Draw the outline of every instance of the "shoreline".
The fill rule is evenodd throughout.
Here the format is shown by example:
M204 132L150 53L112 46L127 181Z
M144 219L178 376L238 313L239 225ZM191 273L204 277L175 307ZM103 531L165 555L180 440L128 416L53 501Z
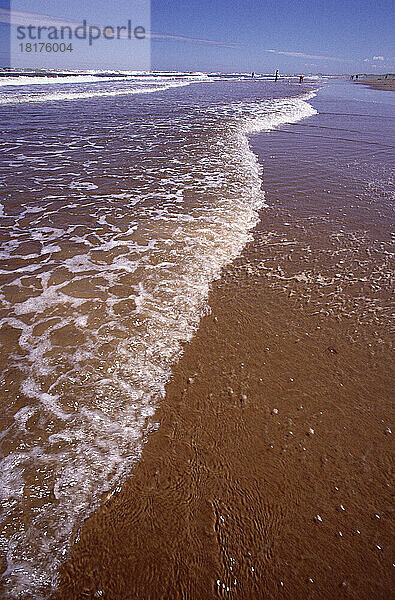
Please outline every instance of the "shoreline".
M239 600L261 597L303 598L390 598L390 523L389 480L391 436L388 425L391 397L390 343L383 311L373 315L362 297L370 292L361 274L348 281L346 297L342 288L356 260L363 261L366 249L353 232L355 214L349 207L349 196L354 198L355 188L337 193L341 182L324 180L325 173L311 162L308 191L298 163L289 174L288 145L294 144L302 165L311 142L303 127L311 125L310 119L290 130L300 136L274 130L266 148L264 136L256 136L250 141L265 166L264 187L268 201L253 232L255 238L212 285L209 301L212 313L202 319L198 332L186 346L155 417L161 427L151 434L134 471L117 495L112 497L84 523L78 543L73 546L69 560L62 567L57 599L98 598L122 599L235 597ZM317 181L333 188L332 197L322 188L317 204ZM336 217L347 224L343 232L335 223ZM387 302L386 294L380 291L379 300ZM273 152L278 162L269 163Z
M373 79L359 80L354 82L354 83L366 85L372 89L390 91L395 91L395 78L383 79L385 78L376 78L378 79Z
M380 395L389 386L376 359L363 349L346 343L335 319L329 322L300 318L298 307L281 295L259 290L247 271L216 284L211 295L212 315L205 317L195 338L186 348L157 416L161 428L150 436L134 473L119 492L85 523L79 543L72 549L71 562L63 566L58 598L95 598L100 590L108 591L102 597L120 599L221 597L230 589L240 600L258 597L315 598L389 598L390 580L375 541L385 546L385 563L389 561L390 540L386 531L391 510L375 518L378 503L383 503L374 480L380 481L381 490L389 470L390 440L383 425L373 427L371 420L379 422L378 412L366 415L366 406L352 400L356 379L346 382L351 370L342 364L346 354L348 361L370 373L359 382L358 391L374 387ZM260 331L261 339L245 339L256 319L256 303L263 305L260 316L268 321ZM355 509L355 491L365 496L368 502L362 515ZM269 321L272 315L286 310L285 319L273 327ZM337 406L320 396L330 388ZM298 324L298 336L288 334L296 319ZM306 370L311 389L305 388L306 363L315 366ZM380 445L371 450L371 437L380 439ZM327 348L342 348L340 357ZM264 373L258 357L266 356ZM293 360L288 355L290 343L293 347ZM348 442L343 427L353 436Z

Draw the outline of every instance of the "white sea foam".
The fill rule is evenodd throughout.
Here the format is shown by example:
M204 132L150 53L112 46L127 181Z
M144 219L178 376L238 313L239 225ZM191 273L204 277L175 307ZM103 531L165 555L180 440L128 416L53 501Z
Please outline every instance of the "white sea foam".
M30 76L4 77L0 78L0 87L13 86L47 85L58 85L82 83L99 83L107 81L124 81L128 79L124 77L94 77L91 75L69 75L65 77L46 77Z
M111 91L81 91L59 92L55 91L50 93L32 94L28 94L0 96L0 105L6 105L43 102L60 101L75 101L90 98L109 97L150 93L167 90L176 87L180 87L189 85L195 81L193 79L188 81L179 81L159 83L155 82L156 85L147 86L145 85L140 85L137 87L121 88Z
M13 86L48 85L85 84L99 85L105 82L138 82L144 85L161 82L170 81L181 78L184 80L197 80L206 81L210 79L203 73L197 73L192 76L187 73L175 72L172 74L168 73L161 77L159 73L155 75L149 72L127 71L117 73L113 72L111 76L106 76L100 71L90 71L89 74L67 74L64 76L34 76L0 77L0 87Z
M136 198L127 193L91 196L81 205L95 218L96 227L80 231L77 223L63 229L41 225L41 219L60 210L71 211L74 205L70 200L43 213L29 212L28 206L21 211L20 220L31 218L29 239L43 244L46 271L33 254L23 255L13 243L4 249L28 265L15 268L13 285L24 292L26 275L36 276L36 294L12 303L4 294L1 302L10 314L0 324L18 333L22 353L14 358L24 377L19 389L28 404L18 409L5 435L18 442L18 452L4 458L0 478L4 517L16 528L13 536L0 536L0 548L7 554L7 569L4 575L10 599L46 598L56 585L57 569L69 550L77 526L99 504L104 493L114 490L139 458L146 435L155 427L155 408L171 375L171 366L181 354L182 344L191 339L208 307L209 284L220 275L222 267L238 256L250 238L264 200L261 184L261 166L249 147L247 134L295 121L315 113L305 97L237 103L206 110L221 127L210 139L210 144L193 132L193 121L188 115L176 125L184 132L176 156L172 150L165 165L161 156L151 168L147 167ZM122 210L129 197L136 212L142 204L143 224L122 221ZM121 318L116 310L122 300L133 301L134 331L129 330L130 320ZM70 244L85 244L85 249L71 256L56 258ZM120 296L110 290L121 285L125 276L133 278L129 289ZM82 310L87 299L83 286L90 285L89 299L98 294L88 313ZM53 282L50 277L61 267L70 275ZM75 193L96 192L78 185L71 189ZM75 344L68 344L69 330L79 336ZM167 143L167 121L158 125ZM100 347L115 343L111 353L104 355ZM84 294L80 297L68 288L70 281ZM156 130L146 142L156 149ZM20 526L18 510L24 510L24 526ZM16 225L15 234L25 235L22 226ZM35 498L39 508L32 510L30 503ZM113 221L120 212L120 225ZM152 188L146 183L152 174Z
M303 119L317 114L317 110L312 107L307 101L315 96L315 92L311 92L297 98L274 100L272 104L265 107L260 106L251 110L251 114L247 117L246 124L246 133L251 134L261 131L270 130L284 124L297 122Z

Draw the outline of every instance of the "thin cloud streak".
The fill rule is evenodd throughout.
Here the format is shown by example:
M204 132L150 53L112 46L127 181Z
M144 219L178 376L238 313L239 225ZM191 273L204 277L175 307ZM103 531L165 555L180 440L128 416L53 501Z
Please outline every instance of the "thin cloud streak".
M232 42L228 42L213 40L194 38L185 36L177 35L163 34L151 32L150 37L157 40L171 40L188 42L193 43L213 45L224 47L235 48L240 47L241 43Z
M349 60L341 58L335 57L326 56L318 55L313 55L299 52L279 51L271 49L267 49L266 52L274 53L275 54L295 57L312 59L317 60L326 60L340 62L350 62Z

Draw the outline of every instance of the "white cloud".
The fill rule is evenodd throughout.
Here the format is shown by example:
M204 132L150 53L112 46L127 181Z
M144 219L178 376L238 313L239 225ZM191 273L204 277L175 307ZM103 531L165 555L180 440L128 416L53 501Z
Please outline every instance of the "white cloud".
M236 48L240 46L240 44L235 42L227 42L207 39L195 38L179 35L166 34L151 32L149 36L153 39L162 40L171 40L187 42L201 44L212 45L230 48Z
M317 60L327 60L332 61L349 62L345 59L335 57L318 55L312 55L304 53L299 52L279 51L271 49L267 49L266 52L268 52L280 55L290 56L302 58L307 58Z

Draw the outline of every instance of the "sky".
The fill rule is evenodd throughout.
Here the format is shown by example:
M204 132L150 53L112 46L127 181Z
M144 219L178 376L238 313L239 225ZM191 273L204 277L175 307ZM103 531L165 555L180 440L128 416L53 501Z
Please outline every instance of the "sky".
M151 68L158 70L204 71L273 73L277 68L282 73L324 73L328 74L359 73L383 73L395 71L395 50L393 44L393 2L389 0L267 0L151 0ZM129 17L135 25L139 6L149 7L149 0L117 0L113 3L104 0L11 0L11 8L22 15L41 14L80 22L86 18L88 22L104 25L124 24ZM93 64L83 64L82 54L74 51L73 60L79 59L83 68L108 68L116 58L120 68L137 68L131 61L130 45L124 39L113 43L99 39L90 50L89 61ZM66 67L71 56L59 54L55 59L64 62L58 66ZM47 60L51 57L29 55L26 60ZM5 6L9 0L0 0L0 8ZM142 50L143 44L134 44L137 49Z
M152 60L155 68L172 69L272 72L277 68L282 72L322 72L326 73L383 72L395 72L394 23L394 6L392 1L382 0L225 0L152 0L152 27L154 31L222 42L236 45L231 46L189 42L154 41L152 45Z

